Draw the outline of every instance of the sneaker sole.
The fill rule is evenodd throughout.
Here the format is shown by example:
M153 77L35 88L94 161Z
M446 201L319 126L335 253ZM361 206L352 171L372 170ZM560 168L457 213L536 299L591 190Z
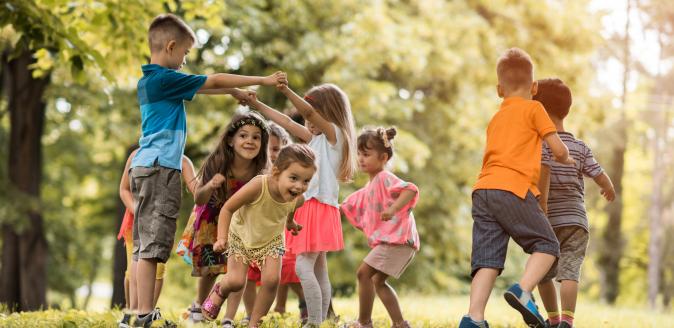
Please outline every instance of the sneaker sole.
M511 307L520 312L524 320L528 327L535 328L545 328L545 323L540 321L537 316L530 312L524 305L520 303L518 297L511 292L506 292L504 295L505 300Z

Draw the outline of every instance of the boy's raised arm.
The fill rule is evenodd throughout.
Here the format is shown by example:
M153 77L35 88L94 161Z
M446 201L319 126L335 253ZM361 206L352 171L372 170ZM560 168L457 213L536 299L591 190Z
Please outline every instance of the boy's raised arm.
M574 159L569 155L568 149L559 136L556 132L551 132L544 136L544 140L548 145L556 161L560 163L567 164L571 165L575 163Z
M219 73L208 75L205 82L198 91L198 93L204 93L201 91L212 89L224 89L241 87L253 85L261 85L272 86L280 84L287 83L287 78L285 73L278 71L271 75L265 77L237 75L224 73Z

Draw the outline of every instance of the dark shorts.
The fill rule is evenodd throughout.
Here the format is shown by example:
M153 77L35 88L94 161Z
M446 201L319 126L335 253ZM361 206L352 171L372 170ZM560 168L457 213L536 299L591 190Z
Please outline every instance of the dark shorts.
M129 176L131 190L135 201L133 235L133 259L155 259L164 264L168 259L172 249L176 230L176 221L178 217L181 201L181 174L178 170L157 166L151 167L135 167L130 170Z
M542 211L537 200L532 193L528 192L524 200L509 191L486 189L474 190L472 197L472 214L474 222L472 235L471 276L474 276L477 271L482 268L491 268L498 269L500 274L504 267L509 239L512 238L528 254L536 252L549 254L558 257L560 253L559 243L548 220Z
M541 280L544 282L556 278L557 281L568 280L579 282L582 264L584 260L589 239L589 233L582 226L565 226L554 228L554 231L560 243L560 256L546 276Z

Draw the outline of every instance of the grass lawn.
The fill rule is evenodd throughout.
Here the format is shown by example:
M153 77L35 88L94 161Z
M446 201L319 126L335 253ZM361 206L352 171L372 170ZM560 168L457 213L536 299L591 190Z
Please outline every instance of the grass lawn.
M674 327L674 313L660 313L633 307L614 307L585 301L581 298L576 315L576 327ZM404 314L414 327L456 327L461 316L467 311L468 296L454 296L450 297L402 295L401 302ZM121 316L121 311L89 312L75 310L61 311L49 310L40 312L5 314L0 317L0 327L116 327L116 321ZM510 308L500 296L495 293L487 307L487 317L492 327L525 327L518 313ZM321 327L339 327L357 317L358 306L356 298L341 298L333 300L335 309L340 316L340 324L326 323ZM271 315L262 327L299 327L297 304L296 300L289 300L288 305L291 312L283 316L276 314ZM390 327L387 315L381 303L376 300L374 320L377 327ZM169 319L178 322L180 326L189 327L186 322L180 322L183 309L178 306L172 308L165 305L161 312ZM216 323L196 325L191 327L218 327ZM238 320L243 316L243 306L238 313Z

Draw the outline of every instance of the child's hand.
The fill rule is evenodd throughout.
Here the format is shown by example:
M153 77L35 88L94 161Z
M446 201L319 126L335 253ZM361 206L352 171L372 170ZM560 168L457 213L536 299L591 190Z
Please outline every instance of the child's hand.
M564 161L560 161L558 160L559 163L564 164L571 165L575 165L576 163L572 156L567 156L566 160Z
M392 219L395 214L395 213L391 207L388 208L382 212L381 217L382 220L384 221L388 221Z
M601 194L607 201L612 202L615 198L615 191L613 188L609 188L607 189L603 189L601 190Z
M249 99L251 95L255 95L257 93L253 90L239 89L234 89L234 90L231 94L234 98L238 100L240 105L246 106L249 105Z
M287 224L287 230L291 231L291 234L294 235L298 235L299 231L301 231L303 227L294 220L292 222Z
M286 80L286 83L281 83L276 85L277 90L283 93L288 90L288 85Z
M218 253L223 253L227 248L227 239L225 238L223 239L217 239L217 240L213 245L213 250Z
M208 183L210 188L213 190L217 189L221 187L225 180L224 176L222 174L218 173L214 175Z
M275 86L281 84L287 84L288 82L286 73L282 72L283 71L278 71L273 74L263 78L262 84L268 86Z

